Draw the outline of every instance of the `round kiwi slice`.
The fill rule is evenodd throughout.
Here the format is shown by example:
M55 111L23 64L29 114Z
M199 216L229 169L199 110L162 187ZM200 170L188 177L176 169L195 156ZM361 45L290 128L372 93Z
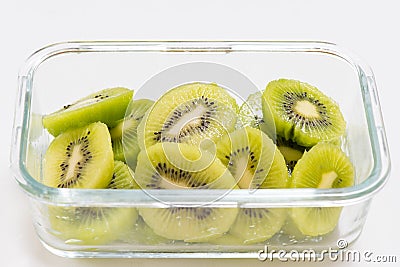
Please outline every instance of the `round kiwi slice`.
M303 82L295 80L279 79L280 80L271 81L267 86L263 94L263 105L264 119L270 118L266 116L272 111L272 119L275 124L277 134L288 140L291 140L302 146L308 147L312 146L321 141L329 141L338 139L344 134L346 125L342 114L338 106L332 99L325 95L315 87Z
M147 147L160 142L169 142L199 144L203 139L210 139L214 141L227 132L233 131L236 123L238 108L236 101L225 89L215 84L197 83L192 83L179 86L169 91L159 98L139 125L138 134L139 144L141 148Z
M229 170L238 183L238 187L246 189L267 188L285 188L287 185L288 175L284 159L274 143L266 134L256 128L246 127L235 131L222 137L218 142L217 147L217 156L221 161Z
M67 131L59 135L52 141L47 150L44 159L44 168L43 183L48 186L59 188L88 188L92 189L99 188L106 188L112 177L114 162L110 135L107 126L99 122L95 122L87 126Z
M128 115L123 119L116 122L116 126L110 129L111 138L114 155L114 159L117 160L126 162L128 159L130 162L130 166L134 169L136 166L136 162L137 156L140 150L137 139L137 128L144 115L149 108L154 104L154 101L146 99L137 99L139 100L134 100L129 104L127 112Z
M353 185L354 181L354 169L350 160L340 148L332 144L323 142L316 145L303 155L294 168L292 175L291 188L316 188L323 189L348 187ZM291 211L291 218L298 228L304 235L315 236L326 234L330 232L336 227L341 211L341 207L311 207L307 208L293 208Z
M191 188L202 189L210 188L213 189L228 189L235 188L235 180L223 164L209 152L204 150L200 150L197 146L187 144L169 143L159 143L139 152L138 158L138 162L135 173L135 178L137 182L142 188L149 189L175 189L190 190ZM166 238L177 240L183 240L187 242L203 242L227 232L235 219L237 214L237 208L231 208L188 207L173 206L169 208L139 208L140 214L146 223L156 234Z
M56 136L69 129L82 127L91 123L100 121L106 124L110 127L114 126L116 122L124 117L127 107L133 95L133 91L126 88L118 87L114 88L108 88L89 95L71 104L67 105L55 112L44 116L43 119L43 125L51 135Z
M266 134L259 130L251 127L241 128L230 134L225 136L218 142L217 149L217 156L228 168L237 181L240 188L248 189L267 188L283 188L287 187L288 179L288 174L284 159L274 143ZM285 222L287 213L285 209L247 208L240 209L237 217L234 223L230 229L229 233L241 239L246 244L262 242L270 238L279 231Z
M126 235L131 231L138 217L138 211L134 208L108 207L77 207L73 208L55 207L49 207L50 223L55 235L60 237L66 241L64 243L80 245L103 245L109 243ZM133 172L123 162L115 161L112 178L106 189L133 189L138 187L133 177Z

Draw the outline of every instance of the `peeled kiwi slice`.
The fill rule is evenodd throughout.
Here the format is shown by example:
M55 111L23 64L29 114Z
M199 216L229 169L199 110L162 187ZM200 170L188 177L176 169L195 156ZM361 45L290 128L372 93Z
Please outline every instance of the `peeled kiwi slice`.
M223 164L209 152L204 150L200 150L197 146L187 144L169 143L159 143L139 152L138 161L135 173L135 178L137 182L142 188L149 189L173 189L190 190L191 188L202 189L228 189L235 188L235 180ZM237 213L237 208L212 208L204 206L200 207L187 207L173 206L169 208L140 208L139 212L146 223L156 234L169 239L179 240L183 240L187 242L201 242L219 236L228 231L236 217Z
M244 244L252 244L262 242L270 238L277 233L281 229L285 222L287 217L287 213L286 209L278 208L242 208L239 212L237 217L229 232L232 235L240 238Z
M139 214L135 208L107 207L77 207L73 208L55 207L49 207L50 223L55 235L60 237L66 241L64 243L80 245L103 245L121 238L129 233L135 224ZM116 160L112 178L106 189L131 189L138 188L134 180L132 171L122 162Z
M112 189L138 189L140 185L138 185L133 177L133 171L123 162L119 161L115 161L114 164L114 170L112 178L107 188Z
M221 161L229 170L238 183L238 187L246 189L267 188L285 188L288 180L288 175L284 159L274 143L266 134L259 130L251 127L246 127L235 131L222 137L218 142L217 147L217 156Z
M269 188L287 188L288 174L284 159L274 143L266 134L259 130L251 127L241 128L230 134L225 136L218 142L217 149L217 155L227 167L238 182L239 187L246 189ZM237 217L234 223L230 229L229 233L240 239L246 244L262 242L270 238L281 229L286 219L287 214L285 209L245 208L240 209Z
M130 162L130 166L134 169L136 166L136 162L137 156L140 150L137 139L137 128L144 115L149 108L153 105L154 101L146 99L137 99L139 100L134 100L129 104L127 112L128 115L123 119L116 122L116 126L110 129L110 133L111 137L113 150L114 154L114 159L125 162L128 161Z
M203 139L210 139L214 141L227 132L233 131L236 123L238 108L236 101L225 89L215 84L197 83L192 83L179 86L169 91L159 98L146 116L139 125L138 134L139 144L141 148L150 146L160 142L169 142L199 144Z
M316 188L323 189L348 187L353 185L354 181L354 169L350 160L340 148L332 144L323 142L316 145L303 155L294 168L292 175L291 188ZM304 235L315 236L327 234L335 228L339 220L341 209L340 207L311 207L307 208L293 208L291 211L291 218L298 228Z
M263 94L263 111L265 119L270 118L266 116L272 111L272 119L276 126L276 133L288 140L291 140L302 146L310 147L321 141L330 141L339 139L344 134L346 125L342 114L338 106L332 99L325 95L315 87L301 81L281 79L270 82L267 86Z
M43 183L48 186L59 188L106 188L112 179L114 164L110 135L107 126L99 122L95 122L87 126L67 131L59 135L52 141L47 150L44 159L44 170Z
M118 87L114 88L105 89L89 95L71 104L67 105L55 112L44 116L43 119L43 124L50 134L56 136L69 129L78 128L87 125L91 123L100 121L106 124L110 127L114 126L116 122L124 117L127 107L133 95L133 91L125 88Z

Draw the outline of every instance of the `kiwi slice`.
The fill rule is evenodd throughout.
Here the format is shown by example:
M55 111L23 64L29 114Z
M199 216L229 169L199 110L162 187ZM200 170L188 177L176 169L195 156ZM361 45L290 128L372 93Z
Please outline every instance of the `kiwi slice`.
M121 241L129 244L146 245L173 244L174 240L168 239L160 236L154 233L154 232L144 221L141 216L139 216L136 222L131 230L125 235L120 238Z
M200 150L197 146L187 144L169 143L159 143L139 152L135 178L137 182L142 188L149 189L173 189L190 190L191 188L202 189L228 189L235 188L235 180L225 166L209 152L204 150ZM173 206L169 208L139 208L139 212L146 223L156 234L169 239L179 240L183 240L187 242L204 242L212 238L219 236L228 231L236 217L237 213L237 208L212 208L204 206L200 207L185 207Z
M284 159L274 143L266 134L256 128L246 127L235 131L222 137L218 142L217 147L217 156L228 169L236 180L240 188L248 189L265 188L285 188L287 185L288 175Z
M114 155L114 159L117 160L126 162L128 159L130 162L130 166L134 169L136 166L136 162L137 156L140 150L137 139L137 128L145 113L149 108L153 105L154 101L146 99L137 99L139 100L134 100L129 104L127 112L128 115L123 119L116 122L116 126L110 129L111 138Z
M238 122L236 127L237 129L249 126L260 130L267 134L271 138L274 140L276 134L275 129L275 125L271 124L268 124L265 122L262 107L262 92L258 90L258 92L250 94L246 100L242 105L239 110L238 118Z
M139 144L141 148L147 147L160 142L169 142L199 144L203 139L210 139L214 141L227 132L233 131L237 120L238 107L234 98L223 88L215 84L197 83L192 83L179 86L169 91L159 98L139 125L138 134Z
M129 234L133 227L138 217L138 211L134 208L108 207L79 207L71 208L57 207L49 206L49 213L51 226L55 235L60 237L65 240L65 243L79 245L104 245ZM133 189L138 187L134 180L132 171L122 162L116 160L112 178L106 189Z
M100 121L106 124L110 127L114 126L116 121L124 118L127 107L133 95L133 91L126 88L118 87L114 88L105 89L89 95L71 104L67 105L55 112L44 116L43 119L43 124L50 134L56 136L69 129L82 127L91 123Z
M241 128L228 135L224 136L217 146L217 156L227 167L238 182L239 187L244 189L269 188L287 188L288 174L284 159L274 143L266 134L259 130L251 127ZM246 244L262 242L270 238L281 229L286 219L287 214L285 209L247 208L240 209L237 217L234 223L230 229L229 233L240 239Z
M256 243L263 242L269 239L274 235L281 229L285 222L287 217L287 213L286 209L278 208L241 208L236 219L229 232L232 235L240 238L244 244L252 244Z
M303 155L294 168L292 175L291 188L316 188L323 189L348 187L353 185L354 181L354 169L350 160L340 148L332 144L323 142L316 145ZM339 220L341 209L340 207L309 207L305 208L293 208L291 211L291 218L298 228L304 235L315 236L327 234L335 228Z
M47 186L59 188L106 188L110 182L112 177L114 165L110 134L106 125L99 122L97 122L83 127L67 131L59 135L52 141L47 150L44 159L44 168L43 183Z
M279 150L282 154L285 160L289 173L290 174L292 173L293 169L297 162L302 156L306 148L298 145L292 141L284 139L283 137L277 136L276 140L276 144Z
M107 188L112 189L136 189L140 188L133 177L133 171L123 162L119 161L115 161L114 164L114 170L112 178Z
M263 94L263 100L262 105L263 107L264 119L271 118L267 116L271 109L272 113L272 119L276 126L276 133L288 140L291 140L302 146L310 147L321 141L326 141L337 140L344 134L346 125L342 114L338 106L332 99L325 95L315 87L303 82L295 80L279 79L280 80L271 81L267 86Z

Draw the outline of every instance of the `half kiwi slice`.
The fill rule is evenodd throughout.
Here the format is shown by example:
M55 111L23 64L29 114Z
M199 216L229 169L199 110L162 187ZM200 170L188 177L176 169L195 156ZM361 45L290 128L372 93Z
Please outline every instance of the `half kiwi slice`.
M52 141L47 150L44 159L44 170L43 183L48 186L59 188L106 188L112 178L114 163L110 134L106 125L97 121L87 126L67 131L59 135Z
M245 189L270 188L286 188L288 181L288 174L284 159L274 143L266 134L259 130L251 127L241 128L230 134L225 136L218 142L217 149L217 155L227 167L238 182L239 187ZM237 217L234 223L231 227L229 233L239 238L246 244L262 242L270 238L281 229L286 219L287 213L285 209L247 208L240 209Z
M279 150L282 154L285 160L288 170L289 174L291 174L293 170L293 169L297 162L302 156L304 152L307 148L298 145L292 141L279 136L277 136L276 140L276 144Z
M339 139L344 134L346 125L342 114L338 106L332 99L325 95L315 87L303 82L295 80L279 79L280 80L271 81L267 86L263 94L263 104L264 119L272 119L275 124L277 134L288 140L291 140L302 146L308 147L312 146L321 141L330 141ZM268 117L270 110L272 111L272 118Z
M116 126L110 129L111 138L114 155L114 159L126 162L126 161L130 160L130 166L134 169L136 166L136 162L137 156L140 150L137 139L137 128L139 124L146 112L154 103L154 101L146 99L137 99L139 100L134 100L129 104L127 112L127 116L123 119L116 122Z
M199 144L203 139L210 139L214 141L227 132L233 131L236 123L238 108L236 101L225 89L215 84L197 83L193 83L180 86L170 90L158 99L147 115L142 121L139 126L138 134L139 144L141 148L150 146L160 142L169 142Z
M55 235L60 237L66 241L64 243L80 245L104 245L122 237L130 233L138 217L138 211L134 208L108 207L67 207L69 208L49 206L49 211L51 227ZM106 189L131 189L138 188L133 176L133 172L122 162L116 160L112 178Z
M69 129L82 127L91 123L100 121L111 127L115 126L115 122L123 118L126 112L126 109L133 95L133 91L126 88L117 87L113 88L105 89L89 95L71 104L67 105L55 112L44 116L43 119L43 124L50 134L56 136Z
M332 144L323 142L316 145L303 155L294 168L292 175L291 188L316 188L323 189L348 187L354 185L354 169L350 160L340 148ZM304 235L315 236L327 234L333 230L337 225L341 211L341 207L312 207L308 208L293 208L291 211L291 217L293 221Z
M284 159L274 143L266 134L256 128L246 127L235 131L222 137L218 142L217 147L217 156L228 169L236 180L239 187L245 189L268 188L286 188L288 180L288 175Z
M235 188L235 180L223 164L209 152L204 150L200 150L197 146L187 144L169 143L159 143L139 152L135 178L137 182L142 188L149 189L179 189L183 190L198 189L228 189ZM203 242L227 232L235 219L237 214L237 208L212 208L204 206L200 207L190 207L172 206L168 208L140 208L139 212L146 223L156 234L169 239L179 240L183 240L187 242Z

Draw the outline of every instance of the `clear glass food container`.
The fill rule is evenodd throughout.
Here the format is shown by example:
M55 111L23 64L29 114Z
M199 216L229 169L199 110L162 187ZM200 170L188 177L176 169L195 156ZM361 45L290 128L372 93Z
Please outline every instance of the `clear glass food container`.
M374 76L370 68L352 54L334 44L323 42L269 42L259 41L187 42L173 41L163 42L111 41L107 42L69 42L50 45L34 53L26 62L20 72L11 153L11 168L18 184L29 197L35 229L43 245L53 253L67 257L161 257L194 258L198 257L219 258L259 258L276 257L272 250L295 251L300 253L306 249L312 249L319 255L329 249L343 249L355 241L360 234L366 219L372 197L386 182L390 168L390 159ZM153 190L60 189L47 187L41 183L43 158L47 148L53 137L43 128L41 117L64 105L103 88L122 86L135 89L135 98L145 98L157 99L163 92L180 84L196 81L215 82L224 87L234 89L239 105L250 94L264 89L268 82L278 78L289 78L301 80L316 86L338 103L347 122L346 137L342 143L342 148L350 158L355 168L355 186L333 189L317 189L307 188L291 189L225 190L209 189L177 190L173 189ZM331 233L315 237L299 234L289 220L271 237L259 243L240 243L226 233L220 238L206 241L188 242L158 237L146 224L140 216L134 216L129 228L105 229L113 239L102 242L102 233L95 233L99 236L96 242L83 243L73 237L65 238L59 236L60 229L54 226L52 219L54 210L77 208L84 212L88 210L104 211L109 210L129 213L142 208L163 210L171 207L226 210L245 209L250 213L256 209L283 210L289 212L293 209L304 207L342 207L338 224Z

